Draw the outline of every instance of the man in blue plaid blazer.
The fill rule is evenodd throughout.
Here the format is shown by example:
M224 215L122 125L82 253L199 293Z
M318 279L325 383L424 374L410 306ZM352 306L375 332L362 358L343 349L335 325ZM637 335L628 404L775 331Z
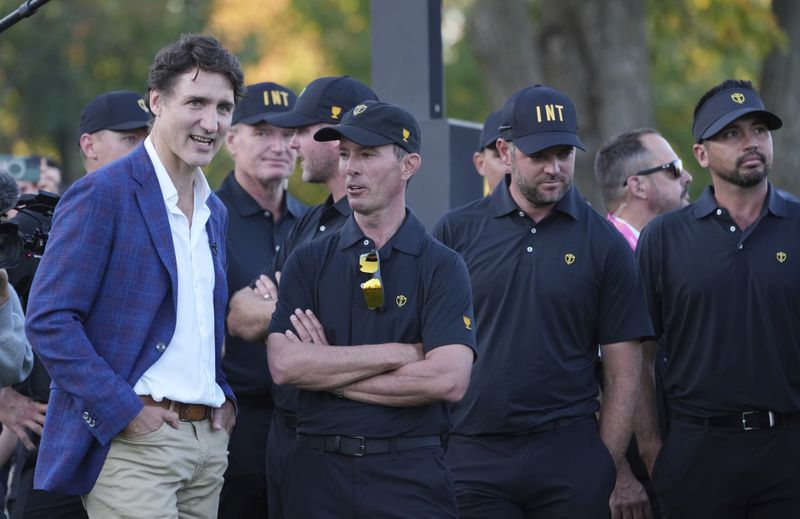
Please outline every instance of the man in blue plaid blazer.
M206 36L187 35L160 51L150 71L147 100L155 119L150 136L130 154L77 181L62 198L55 212L50 239L30 294L27 333L53 380L34 487L82 495L90 517L175 517L179 515L210 516L215 514L227 458L227 443L235 418L233 394L220 367L227 297L225 243L227 213L221 201L210 190L199 167L209 164L229 127L234 104L243 91L240 64L217 40Z

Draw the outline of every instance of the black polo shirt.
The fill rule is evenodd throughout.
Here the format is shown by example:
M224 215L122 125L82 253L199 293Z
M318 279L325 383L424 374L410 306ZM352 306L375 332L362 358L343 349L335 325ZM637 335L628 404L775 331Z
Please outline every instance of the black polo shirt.
M282 271L288 257L297 247L312 240L333 234L341 228L351 213L349 203L346 196L334 203L330 194L324 203L311 207L295 224L290 231L283 245L263 273L275 280L275 273ZM286 385L273 385L272 394L275 406L286 412L292 413L296 411L298 394L297 387Z
M476 332L482 358L473 371L470 386L464 398L454 409L454 432L467 435L520 433L557 418L590 414L598 410L598 387L595 371L598 346L652 336L652 330L640 274L629 246L614 228L590 207L574 188L570 189L549 215L536 224L517 207L509 191L509 176L489 196L448 212L435 224L434 235L463 256L470 272L477 325Z
M327 236L340 229L351 213L349 203L346 196L341 197L335 204L330 194L323 203L311 207L294 225L287 236L282 247L271 259L264 273L269 274L274 280L274 273L282 270L288 257L299 245L320 237Z
M655 330L661 340L667 359L664 387L672 406L683 413L706 417L758 409L787 413L800 411L800 204L786 200L770 185L764 207L757 221L742 232L725 208L718 207L711 187L692 205L654 219L645 229L638 242L637 255L643 272Z
M288 317L296 308L311 309L323 324L329 344L340 347L391 342L415 343L423 341L425 353L441 345L462 344L474 349L474 339L471 295L467 270L461 258L428 235L416 217L409 210L401 227L379 251L381 276L384 284L384 306L382 310L370 310L366 306L360 285L372 276L359 271L359 256L374 249L374 242L365 236L351 216L338 233L303 244L289 258L282 273L280 297L268 333L281 333L292 328ZM448 405L444 402L412 407L395 407L367 404L337 398L328 392L300 390L298 402L298 432L306 434L337 434L371 437L441 434L450 427Z
M227 278L229 291L231 295L251 282L263 270L265 258L271 258L278 250L295 221L305 213L308 208L286 192L284 200L284 211L278 223L274 222L272 214L265 210L244 190L231 173L226 178L216 193L227 207L229 216L226 243L228 262ZM248 342L225 333L226 354L221 364L227 379L237 396L258 396L269 395L272 383L267 364L264 342Z

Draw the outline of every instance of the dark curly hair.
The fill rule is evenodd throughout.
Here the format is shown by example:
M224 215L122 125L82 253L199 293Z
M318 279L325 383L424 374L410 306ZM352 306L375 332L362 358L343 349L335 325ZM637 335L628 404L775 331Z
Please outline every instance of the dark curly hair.
M179 76L189 70L194 69L223 74L229 81L233 90L235 101L238 102L245 94L243 73L238 59L215 38L211 36L199 34L184 34L176 41L162 48L156 55L154 61L149 70L146 100L149 109L149 93L154 90L168 94L172 93L176 81Z

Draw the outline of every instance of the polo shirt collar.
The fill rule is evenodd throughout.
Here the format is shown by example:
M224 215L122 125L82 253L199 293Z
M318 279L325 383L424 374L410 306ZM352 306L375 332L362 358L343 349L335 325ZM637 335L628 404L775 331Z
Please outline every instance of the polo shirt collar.
M490 196L491 213L495 217L501 217L520 210L510 193L510 189L511 175L505 175L504 179L497 186ZM582 200L581 196L573 185L555 206L554 211L562 212L577 220L579 215L578 207Z
M700 197L692 206L693 210L693 214L696 219L700 219L708 216L714 212L719 206L714 196L714 190L713 185L709 185L704 190ZM786 200L774 188L771 183L768 183L768 191L765 209L774 215L780 217L785 217L787 213L786 204Z
M416 256L420 255L426 234L426 230L420 221L416 217L407 206L404 220L400 227L384 246L382 249L382 256L390 249L395 249L408 254ZM340 231L341 240L340 238L339 250L344 250L353 246L365 239L366 237L363 232L358 226L352 213Z
M342 196L338 201L334 203L331 195L329 194L324 203L324 212L332 208L333 208L337 211L342 215L347 217L351 215L352 211L349 205L349 200L348 202L347 196Z
M245 217L263 213L265 211L252 196L243 189L232 171L224 181L225 187L228 188L232 201L232 206L241 216ZM303 213L303 205L285 189L283 205L286 211L294 217L299 218Z

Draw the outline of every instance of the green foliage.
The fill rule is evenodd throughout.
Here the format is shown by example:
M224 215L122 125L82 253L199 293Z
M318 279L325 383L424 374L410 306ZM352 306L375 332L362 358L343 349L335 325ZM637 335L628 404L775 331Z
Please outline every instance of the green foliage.
M79 2L54 0L44 6L32 17L23 20L1 35L0 58L0 151L23 153L34 151L47 153L64 162L68 178L74 179L83 174L77 143L77 129L80 113L86 102L99 93L117 89L128 89L144 93L148 67L158 49L177 38L181 33L200 31L205 26L210 4L203 0L83 0ZM0 0L0 13L10 13L21 4L19 0Z
M710 181L707 172L700 169L693 157L691 129L695 104L706 91L726 78L750 79L757 85L763 60L776 45L784 45L786 41L776 22L768 0L648 0L647 7L653 105L659 129L673 145L695 178L692 187L693 199Z

